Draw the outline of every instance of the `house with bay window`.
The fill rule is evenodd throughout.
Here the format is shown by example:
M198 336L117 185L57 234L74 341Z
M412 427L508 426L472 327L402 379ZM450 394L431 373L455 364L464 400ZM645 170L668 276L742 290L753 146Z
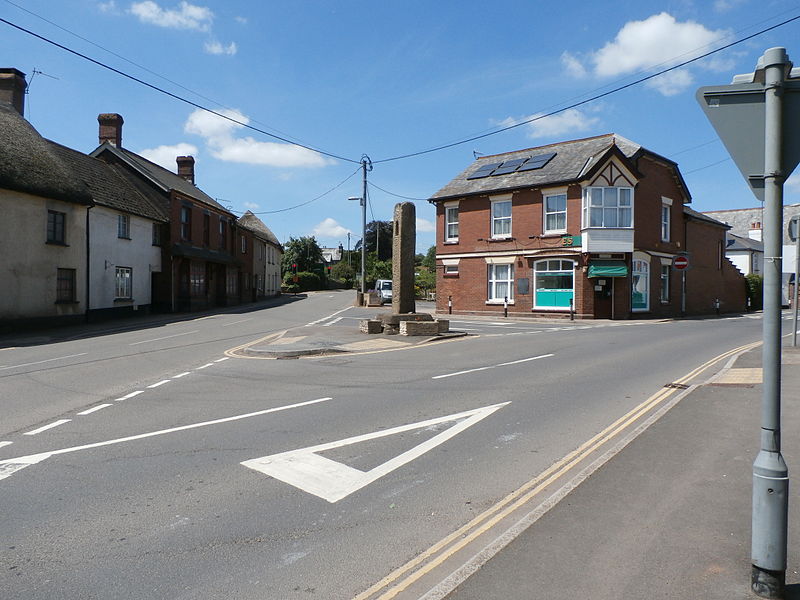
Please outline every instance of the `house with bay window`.
M466 314L498 314L507 309L510 314L541 316L616 319L714 313L718 302L721 312L737 312L745 309L745 286L743 276L724 256L726 225L687 208L692 199L676 163L618 135L610 134L479 158L429 199L437 210L437 310Z

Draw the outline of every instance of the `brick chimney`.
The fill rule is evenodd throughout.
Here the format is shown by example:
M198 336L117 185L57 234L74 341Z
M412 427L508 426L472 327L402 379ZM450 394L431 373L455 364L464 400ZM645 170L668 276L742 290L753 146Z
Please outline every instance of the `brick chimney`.
M758 241L762 241L762 222L754 222L750 224L750 228L748 231L748 237Z
M122 147L122 128L124 120L121 115L114 113L104 113L97 116L99 124L99 143L109 142L113 146L120 148Z
M0 68L0 102L5 102L13 106L21 116L24 116L24 102L27 85L25 78L25 74L14 68Z
M177 174L189 182L193 184L195 183L194 167L195 159L191 156L179 156L176 158L177 164Z

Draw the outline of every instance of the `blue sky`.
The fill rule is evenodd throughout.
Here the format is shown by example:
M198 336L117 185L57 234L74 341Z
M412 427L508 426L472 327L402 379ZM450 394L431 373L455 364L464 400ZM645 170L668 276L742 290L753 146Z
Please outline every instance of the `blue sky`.
M0 23L0 66L19 68L29 76L26 117L47 138L88 153L97 145L97 114L114 111L124 116L123 146L174 169L177 154L195 155L197 185L238 214L251 209L285 242L290 236L315 235L323 247L360 240L360 206L346 198L361 195L360 159L365 153L371 160L368 219L390 220L398 196L417 199L418 252L434 244L434 209L425 200L473 161L473 151L491 154L614 132L678 162L692 195L695 211L747 208L758 204L694 99L697 87L730 83L733 75L752 71L759 56L769 47L783 46L800 66L800 19L693 64L552 117L462 145L402 160L382 161L461 140L564 107L800 15L800 3L781 0L637 1L552 3L510 0L502 3L405 0L401 2L193 0L0 0L0 17L164 89L273 134L337 156L333 158L288 144L222 119L143 86ZM800 178L796 174L786 185L785 203L800 202Z

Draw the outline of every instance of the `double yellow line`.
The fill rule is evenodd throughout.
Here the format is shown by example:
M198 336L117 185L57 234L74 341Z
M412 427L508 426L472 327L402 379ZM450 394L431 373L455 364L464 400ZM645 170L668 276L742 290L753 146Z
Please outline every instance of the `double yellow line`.
M516 511L545 489L569 472L588 456L610 440L618 436L635 422L681 389L673 387L663 388L600 432L516 490L457 530L444 538L404 565L400 567L354 598L354 600L391 600L421 578ZM718 362L756 347L763 342L759 341L733 349L710 360L673 383L683 385ZM384 593L377 595L383 589Z

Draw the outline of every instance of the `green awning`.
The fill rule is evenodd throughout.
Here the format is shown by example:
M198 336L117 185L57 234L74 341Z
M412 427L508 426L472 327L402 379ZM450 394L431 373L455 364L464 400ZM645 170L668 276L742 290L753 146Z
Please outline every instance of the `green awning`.
M598 277L626 277L628 274L628 269L624 261L618 260L593 260L589 262L588 276L589 278Z

